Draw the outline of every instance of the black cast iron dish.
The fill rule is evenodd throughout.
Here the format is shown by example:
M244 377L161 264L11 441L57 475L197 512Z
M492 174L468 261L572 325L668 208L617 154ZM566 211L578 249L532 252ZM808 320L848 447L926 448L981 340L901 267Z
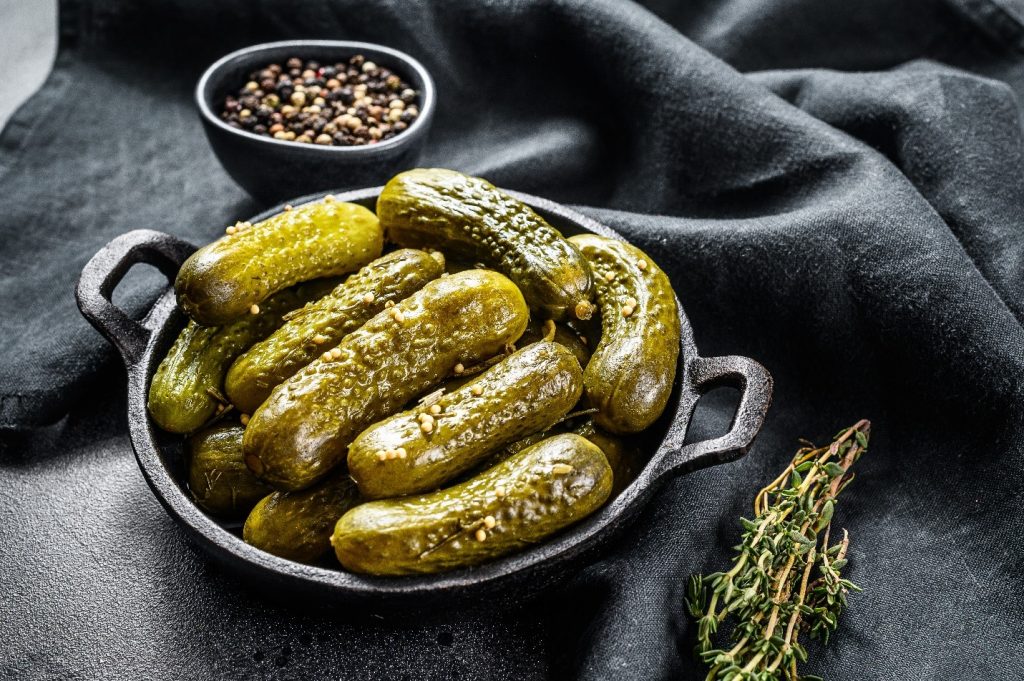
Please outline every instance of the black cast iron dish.
M170 235L149 230L135 230L116 239L95 255L83 270L75 295L84 317L119 349L128 371L128 419L133 448L145 478L167 510L205 550L229 568L269 586L272 591L304 594L317 601L331 600L379 605L421 605L443 598L445 603L497 593L516 599L536 592L568 574L630 521L667 478L735 459L746 453L763 422L771 398L772 382L767 370L751 359L736 356L705 358L698 355L691 328L680 304L681 350L675 390L664 415L650 430L644 444L652 453L647 465L627 489L590 517L535 548L470 569L424 577L367 577L332 568L309 566L282 559L256 549L200 510L191 500L187 490L181 439L163 432L150 420L145 407L151 376L184 323L184 315L177 309L173 290L169 286L140 323L133 320L111 303L111 293L128 270L136 263L152 263L172 281L180 265L195 248ZM684 437L698 398L713 387L732 384L742 393L729 433L715 439L684 445ZM621 239L615 232L573 211L546 200L514 192L508 192L529 205L567 236L587 231ZM373 208L381 187L337 195L338 200L356 202ZM250 219L253 223L280 212L280 206ZM318 195L299 199L296 204L322 198Z
M409 55L384 46L361 42L321 40L292 40L254 45L224 56L205 71L196 87L195 100L208 139L219 161L234 180L256 198L269 203L313 191L374 185L385 181L399 172L417 165L435 111L435 89L431 77L422 64ZM395 72L420 93L418 102L420 114L408 129L391 139L364 146L325 146L278 140L228 126L217 114L226 95L234 93L253 71L273 62L283 62L293 56L325 62L344 61L357 53Z

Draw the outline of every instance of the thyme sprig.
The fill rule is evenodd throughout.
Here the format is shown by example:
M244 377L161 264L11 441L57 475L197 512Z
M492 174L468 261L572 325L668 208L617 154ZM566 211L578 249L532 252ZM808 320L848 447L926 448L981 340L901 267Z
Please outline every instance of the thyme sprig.
M846 565L849 536L844 528L841 539L831 545L831 525L837 497L855 477L850 468L868 448L870 422L863 420L837 434L831 444L818 449L806 442L785 470L754 497L754 520L740 519L744 532L730 571L690 577L686 607L698 624L696 655L710 667L706 681L798 681L818 678L798 675L797 664L807 661L807 652L799 639L804 632L825 642L836 629L840 612L847 603L847 592L861 590L840 573ZM718 630L729 617L732 624L729 649L715 647Z

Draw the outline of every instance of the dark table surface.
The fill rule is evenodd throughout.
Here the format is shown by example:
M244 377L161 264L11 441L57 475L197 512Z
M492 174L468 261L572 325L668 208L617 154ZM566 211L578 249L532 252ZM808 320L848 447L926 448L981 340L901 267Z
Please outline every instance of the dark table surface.
M135 462L125 430L123 389L104 389L56 426L21 435L6 434L0 440L0 502L5 510L0 532L0 628L8 678L131 678L164 679L235 678L308 678L330 669L332 679L475 679L472 669L505 669L505 678L528 679L545 677L547 653L537 614L530 609L485 613L447 612L403 622L401 613L312 612L277 602L215 567L185 536L152 495ZM386 650L402 648L401 666L386 664ZM462 626L469 617L475 626Z

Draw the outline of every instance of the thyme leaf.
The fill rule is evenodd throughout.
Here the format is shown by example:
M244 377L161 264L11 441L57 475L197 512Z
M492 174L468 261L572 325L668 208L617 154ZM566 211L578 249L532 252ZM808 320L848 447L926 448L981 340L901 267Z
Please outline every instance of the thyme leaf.
M854 479L850 468L868 448L870 422L863 420L839 433L829 446L818 448L808 443L797 452L789 466L754 498L754 519L740 518L743 534L730 570L703 576L698 574L690 577L685 601L688 613L697 623L696 656L710 667L705 681L811 681L817 677L798 675L797 664L807 662L807 651L799 641L802 633L826 643L838 626L839 614L846 605L848 592L861 590L840 574L847 565L849 535L844 528L841 540L831 544L832 520L838 495ZM718 630L728 619L731 629L726 649Z

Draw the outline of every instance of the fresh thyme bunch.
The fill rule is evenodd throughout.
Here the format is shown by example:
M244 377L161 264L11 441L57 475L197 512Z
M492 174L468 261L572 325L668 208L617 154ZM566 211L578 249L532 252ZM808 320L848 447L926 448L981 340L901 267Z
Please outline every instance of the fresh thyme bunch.
M861 590L841 575L850 539L844 529L842 539L830 545L831 525L837 495L854 479L850 468L867 448L871 424L866 419L839 433L828 447L816 448L810 445L801 448L781 475L757 494L754 503L755 520L741 519L744 531L732 569L727 572L690 577L687 602L689 612L698 622L696 653L710 668L706 681L805 681L816 677L797 675L797 663L807 661L807 651L798 641L802 632L825 641L835 629L849 590ZM731 649L716 648L714 640L721 624L731 615Z

